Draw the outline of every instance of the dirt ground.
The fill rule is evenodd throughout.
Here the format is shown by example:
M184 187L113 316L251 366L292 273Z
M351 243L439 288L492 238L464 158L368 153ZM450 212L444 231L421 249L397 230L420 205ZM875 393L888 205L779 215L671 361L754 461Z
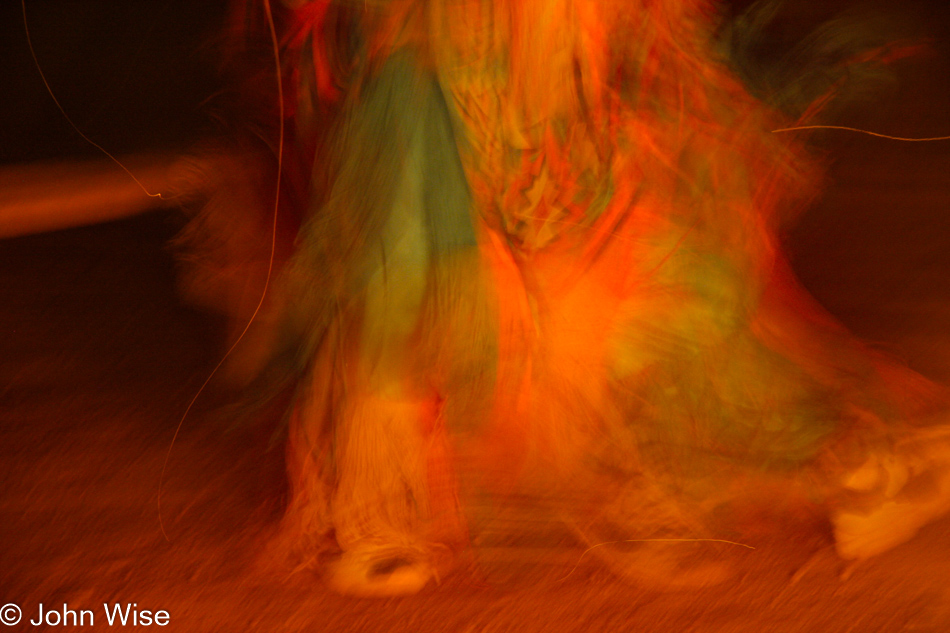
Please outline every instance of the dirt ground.
M517 546L481 550L477 567L465 567L411 598L379 600L344 597L329 593L312 570L283 576L266 571L266 544L280 513L285 486L281 448L269 449L266 436L251 430L230 430L217 412L226 395L213 389L199 399L169 450L185 408L220 356L223 324L180 303L174 289L174 265L165 245L181 221L168 211L111 224L0 241L0 604L19 604L25 618L10 630L30 630L38 609L93 609L96 628L107 628L102 603L135 603L139 609L168 611L171 630L195 632L232 631L455 631L468 633L605 631L950 632L950 517L924 528L915 540L852 568L835 558L830 533L820 521L774 522L744 542L756 548L732 552L738 574L715 588L671 593L625 583L606 572L582 547L545 526L529 525ZM818 138L830 158L829 189L788 235L789 248L800 277L824 305L857 333L933 378L950 382L950 143L908 144L827 132ZM950 135L950 66L945 48L926 62L903 66L899 98L863 122L900 136Z

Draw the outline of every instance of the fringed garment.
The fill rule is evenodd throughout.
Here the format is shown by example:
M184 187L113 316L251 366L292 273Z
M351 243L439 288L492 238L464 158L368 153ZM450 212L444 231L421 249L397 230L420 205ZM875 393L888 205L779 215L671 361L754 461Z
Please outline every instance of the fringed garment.
M359 2L314 0L283 14L291 147L285 158L304 174L302 224L271 301L278 374L296 384L287 444L292 496L285 521L287 540L310 561L336 546L353 567L383 559L437 566L469 546L469 530L504 503L524 503L539 520L562 521L591 544L609 540L713 537L707 516L727 504L750 478L778 478L832 512L843 557L871 556L901 539L867 526L901 477L884 464L901 445L905 482L936 459L906 438L942 430L907 430L943 410L944 398L932 384L863 348L818 307L796 283L775 236L815 191L816 168L793 138L769 132L789 122L748 94L718 54L713 6L703 0L410 0ZM658 546L631 555L600 548L620 572L675 584L719 577L707 562L698 577L679 567L683 557ZM928 514L940 514L948 483L945 478ZM848 505L856 489L863 503L859 512Z

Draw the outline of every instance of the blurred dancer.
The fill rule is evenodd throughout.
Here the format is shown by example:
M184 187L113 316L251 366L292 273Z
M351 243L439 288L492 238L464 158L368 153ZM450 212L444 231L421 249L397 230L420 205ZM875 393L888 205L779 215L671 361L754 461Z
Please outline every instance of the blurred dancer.
M280 546L323 568L332 587L368 596L413 593L447 570L469 546L469 528L515 498L540 521L562 521L589 545L640 539L634 548L608 544L595 550L616 572L645 583L691 586L719 582L728 572L703 538L715 537L710 523L755 487L773 482L828 511L842 558L865 559L911 538L919 527L950 509L950 433L943 390L862 347L797 286L775 234L815 192L816 170L792 137L772 134L789 121L753 97L727 68L720 50L714 6L706 0L297 0L276 8L288 106L279 113L273 104L266 23L259 3L238 4L233 23L239 68L260 68L240 105L260 140L178 168L182 191L215 191L180 240L191 254L184 284L190 294L233 315L238 332L254 310L268 265L269 189L275 161L277 116L286 117L275 285L234 373L261 401L290 392L288 458L292 493ZM811 96L819 106L832 94L831 85Z
M787 122L748 94L717 54L712 6L703 0L581 2L577 0L310 0L285 15L284 63L292 78L293 157L309 172L295 251L281 274L280 312L298 386L290 426L289 460L293 496L285 522L287 541L310 561L326 561L328 579L338 590L372 595L418 591L468 545L467 525L516 494L542 520L562 520L590 544L627 539L699 539L710 536L708 518L740 497L750 481L779 480L829 511L841 557L866 558L904 541L950 506L946 426L926 426L946 403L938 388L863 349L798 287L779 249L775 232L813 191L814 169L795 142L769 132ZM628 550L597 548L615 570L646 582L689 585L715 582L725 575L704 544L656 540ZM242 24L261 18L249 7Z

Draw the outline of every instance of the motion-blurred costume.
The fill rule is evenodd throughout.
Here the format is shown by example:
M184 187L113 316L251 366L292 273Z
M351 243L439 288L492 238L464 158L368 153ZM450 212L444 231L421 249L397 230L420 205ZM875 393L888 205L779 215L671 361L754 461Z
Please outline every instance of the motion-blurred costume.
M904 541L950 507L950 434L942 390L856 342L799 287L782 253L776 234L816 190L816 169L794 136L773 134L789 117L755 99L724 62L716 8L706 0L312 0L274 9L279 21L287 107L276 112L270 74L250 81L273 101L260 104L261 136L275 151L277 115L287 120L278 240L276 280L245 360L258 378L248 389L263 398L290 389L288 455L291 491L283 532L304 562L322 563L332 585L347 593L390 594L416 592L471 547L472 535L505 505L520 505L539 521L560 521L589 545L637 540L596 550L617 572L645 582L698 585L722 579L722 570L704 539L716 537L713 521L754 482L776 481L829 512L840 556L865 559ZM272 158L252 183L238 175L200 212L181 242L216 246L196 249L189 284L197 296L210 287L230 289L213 301L229 306L237 324L250 313L266 266ZM256 2L235 13L235 31L254 35L244 54L268 68L264 12ZM217 283L229 274L242 284Z

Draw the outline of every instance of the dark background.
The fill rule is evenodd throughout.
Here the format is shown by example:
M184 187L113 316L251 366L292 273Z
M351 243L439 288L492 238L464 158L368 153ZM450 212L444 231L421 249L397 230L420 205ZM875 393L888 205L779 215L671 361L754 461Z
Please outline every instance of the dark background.
M180 148L194 140L194 133L205 124L200 105L220 88L215 69L220 56L216 47L225 19L228 0L138 0L131 2L112 0L26 0L26 17L35 53L55 95L71 119L89 137L113 153ZM20 0L7 0L0 9L0 91L0 162L22 162L67 156L97 156L98 151L76 135L48 95L30 55Z

